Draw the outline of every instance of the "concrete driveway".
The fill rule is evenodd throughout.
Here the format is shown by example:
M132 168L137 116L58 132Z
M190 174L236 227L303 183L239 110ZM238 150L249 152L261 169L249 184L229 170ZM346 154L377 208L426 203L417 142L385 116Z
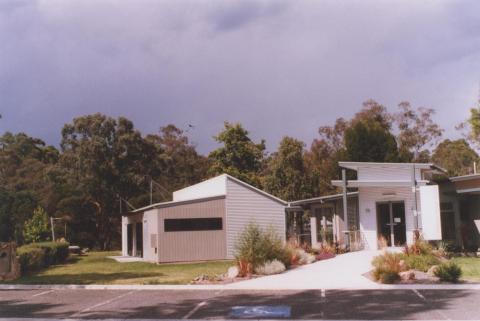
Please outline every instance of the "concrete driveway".
M317 262L296 268L277 275L267 276L245 281L234 283L226 286L226 288L239 289L276 289L280 288L285 289L327 289L358 288L366 289L379 287L379 286L362 275L372 269L371 262L374 256L379 255L380 251L360 251L339 255L334 258Z

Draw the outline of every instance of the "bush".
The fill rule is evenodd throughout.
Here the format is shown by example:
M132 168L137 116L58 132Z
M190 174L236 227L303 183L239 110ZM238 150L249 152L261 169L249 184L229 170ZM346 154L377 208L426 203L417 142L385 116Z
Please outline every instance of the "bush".
M272 261L276 259L282 262L285 266L289 265L291 257L289 250L285 248L281 239L273 230L274 229L263 230L257 225L252 223L247 226L239 238L235 247L236 252L235 257L241 276L250 274L258 267L268 261Z
M62 263L68 258L69 252L68 248L70 243L64 242L41 242L39 243L33 243L18 248L17 252L20 258L22 272L37 270L55 264Z
M31 219L25 222L23 234L24 234L24 239L26 243L45 241L49 239L50 231L48 226L49 222L47 214L43 208L37 207L34 211Z
M410 269L412 269L420 271L427 272L430 267L436 265L440 264L440 260L435 256L431 254L427 254L429 255L405 255L404 258L405 262L409 268Z
M22 273L37 270L45 267L45 251L40 248L36 248L27 246L23 246L18 248L17 249L17 256L18 254Z
M437 269L435 270L434 274L442 281L456 283L459 279L462 273L462 271L459 265L458 265L454 262L447 262L439 265Z
M266 262L262 265L258 266L255 270L256 274L263 275L267 275L278 274L284 272L286 269L285 265L281 262L280 261L275 259L275 260L267 262Z
M302 249L296 249L296 255L298 258L298 264L302 265L306 264L310 264L314 262L315 262L316 259L315 256L309 253Z
M402 270L401 262L403 258L403 255L399 253L389 253L387 252L382 255L375 257L371 264L374 266L373 276L376 281L380 281L382 283L392 283L400 279L399 274Z
M427 242L422 239L416 239L414 243L410 246L406 246L404 251L406 255L431 255L434 247Z

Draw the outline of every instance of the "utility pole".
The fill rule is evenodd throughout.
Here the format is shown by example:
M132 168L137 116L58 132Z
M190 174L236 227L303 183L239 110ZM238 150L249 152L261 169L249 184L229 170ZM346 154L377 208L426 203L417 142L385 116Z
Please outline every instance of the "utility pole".
M150 178L150 205L154 204L153 203L153 180L154 179Z
M52 234L52 240L54 243L55 239L54 226L54 218L52 217L50 217L51 228Z

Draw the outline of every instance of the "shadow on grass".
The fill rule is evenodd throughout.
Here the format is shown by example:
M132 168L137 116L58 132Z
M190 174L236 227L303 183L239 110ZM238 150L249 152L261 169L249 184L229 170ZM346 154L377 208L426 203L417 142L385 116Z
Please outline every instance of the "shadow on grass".
M155 272L119 272L115 273L84 273L76 275L74 274L37 275L39 274L28 275L10 283L23 284L98 284L107 284L119 280L123 280L145 278L164 277L166 274Z

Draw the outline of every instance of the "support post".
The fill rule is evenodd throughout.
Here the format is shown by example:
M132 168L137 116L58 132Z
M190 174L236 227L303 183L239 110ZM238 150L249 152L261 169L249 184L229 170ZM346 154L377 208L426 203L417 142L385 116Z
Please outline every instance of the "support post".
M417 183L415 170L415 166L413 166L412 169L412 173L411 177L412 181L412 191L414 198L414 214L413 212L414 218L414 227L415 231L419 231L418 210L417 190Z
M312 248L318 248L317 228L317 219L315 216L311 216L310 219L311 236L311 240Z
M347 192L347 186L346 169L342 169L342 183L343 209L344 219L347 232L348 230L349 232L348 217L348 211Z

